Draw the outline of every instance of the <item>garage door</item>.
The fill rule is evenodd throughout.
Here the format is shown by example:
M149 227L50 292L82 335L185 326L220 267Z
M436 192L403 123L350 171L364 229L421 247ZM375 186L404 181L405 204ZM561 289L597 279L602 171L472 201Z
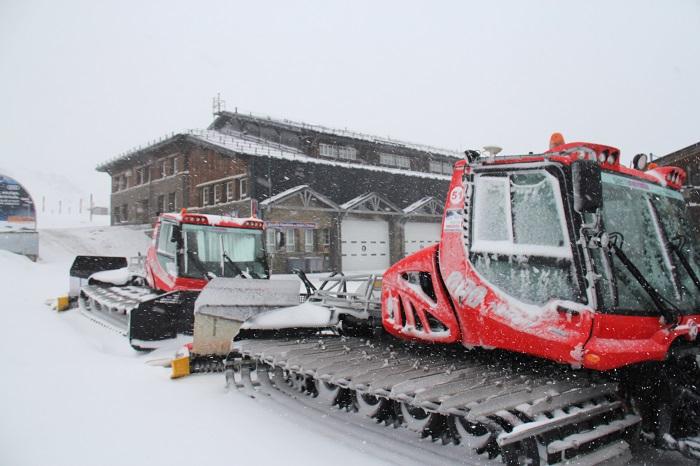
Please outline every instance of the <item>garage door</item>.
M375 220L355 219L346 217L342 222L341 233L341 243L342 265L343 272L384 270L390 265L389 242L389 229L388 222L381 220Z
M423 248L439 242L441 232L440 230L441 226L439 222L430 223L422 222L406 222L404 232L404 250L406 255L411 254Z

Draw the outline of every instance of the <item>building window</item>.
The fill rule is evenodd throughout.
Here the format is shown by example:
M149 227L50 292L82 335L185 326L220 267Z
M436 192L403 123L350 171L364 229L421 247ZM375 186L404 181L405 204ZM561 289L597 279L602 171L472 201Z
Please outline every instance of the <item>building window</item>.
M295 252L296 250L295 235L295 230L293 229L288 229L286 230L285 239L285 243L286 251L289 252Z
M452 174L453 164L449 162L431 161L429 163L429 170L434 173L445 174Z
M327 228L321 230L321 242L323 246L330 246L331 230Z
M308 253L314 251L314 230L310 229L306 229L305 231L304 229L304 251Z
M127 204L123 204L121 207L121 215L120 217L122 222L127 222L129 217L128 214L128 206Z
M168 194L168 200L167 211L171 212L175 212L177 208L176 203L176 194L177 193L173 192Z
M218 184L214 186L214 204L216 204L221 203L222 199L221 194L222 189L222 185Z
M165 196L163 195L159 195L158 197L157 204L157 208L159 213L163 213L168 211L166 209L167 207L165 203Z
M410 169L410 159L407 157L399 155L384 153L380 153L380 163L383 165L393 166L401 168L405 168Z
M226 183L226 201L228 202L233 201L235 196L234 187L234 181L230 181Z
M268 228L266 231L266 248L268 252L272 252L276 251L276 230L272 228Z
M113 210L113 223L121 223L120 208L119 206L115 206Z
M136 184L139 185L147 183L149 180L149 171L147 167L141 167L137 169L136 170Z
M319 146L319 151L321 156L339 159L344 160L357 160L357 151L354 147L346 146L334 145L321 143Z
M127 188L127 180L126 175L122 174L116 177L116 190L119 191L123 190Z
M203 188L202 189L202 206L206 206L209 205L210 189L209 187L205 187Z
M160 163L160 169L161 177L165 177L168 176L168 161L166 160L162 160Z
M177 157L174 157L171 159L172 171L171 173L174 174L178 173L178 168Z
M240 194L239 199L244 199L248 194L248 182L247 178L241 178L239 181L239 190Z

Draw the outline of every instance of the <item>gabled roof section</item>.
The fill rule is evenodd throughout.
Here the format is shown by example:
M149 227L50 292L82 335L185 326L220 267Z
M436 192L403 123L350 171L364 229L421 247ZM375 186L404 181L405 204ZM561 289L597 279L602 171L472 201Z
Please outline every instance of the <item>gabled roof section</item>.
M282 204L294 200L299 201L304 208L314 207L314 203L322 208L338 211L340 210L340 206L321 194L313 190L307 185L300 185L279 193L259 203L263 207L269 207Z
M403 213L410 216L442 216L444 209L444 204L434 197L432 196L427 196L417 201L403 209Z
M345 211L354 212L381 213L401 213L401 210L386 199L380 195L374 192L369 192L348 201L339 207Z
M381 166L344 162L336 160L328 160L309 156L294 148L254 138L250 138L239 135L224 134L214 130L192 130L187 133L192 139L213 147L224 149L233 154L243 154L253 156L263 156L281 159L291 160L302 163L311 163L341 167L359 170L365 170L396 174L406 176L446 180L450 180L451 176Z
M217 120L210 125L209 130L215 128L218 120L230 118L235 118L288 129L299 132L304 131L310 131L370 142L390 146L401 147L406 149L445 156L459 159L463 158L462 152L432 146L376 136L364 133L338 129L286 119L275 118L265 115L250 113L244 113L223 111L217 114Z

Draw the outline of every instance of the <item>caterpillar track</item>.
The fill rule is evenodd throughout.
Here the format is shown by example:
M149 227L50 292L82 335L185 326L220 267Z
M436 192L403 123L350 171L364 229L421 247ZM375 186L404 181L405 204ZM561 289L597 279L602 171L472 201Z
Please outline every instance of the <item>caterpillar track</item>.
M78 299L80 311L93 320L98 319L104 326L109 326L123 335L127 335L129 313L142 302L159 296L152 290L143 286L113 286L98 284L88 284L81 289Z
M507 464L624 464L631 456L629 443L639 437L640 417L631 411L617 393L617 384L597 377L593 372L572 370L526 358L500 361L498 352L474 352L465 357L463 349L417 346L392 340L370 341L357 337L324 336L319 338L297 339L254 339L235 342L234 350L225 363L227 383L252 390L294 389L330 406L335 405L358 412L388 425L403 426L421 436L445 443L458 444L486 459L501 460Z

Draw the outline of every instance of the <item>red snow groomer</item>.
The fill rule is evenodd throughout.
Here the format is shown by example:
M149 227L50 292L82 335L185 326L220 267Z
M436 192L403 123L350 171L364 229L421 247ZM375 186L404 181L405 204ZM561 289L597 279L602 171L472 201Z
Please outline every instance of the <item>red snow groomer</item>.
M339 404L395 425L402 424L424 435L464 444L476 452L512 464L591 464L625 460L642 433L658 447L675 449L691 458L700 459L700 347L697 337L700 314L700 250L697 233L689 225L681 190L686 174L673 166L648 169L645 156L635 156L634 168L622 167L618 148L592 143L564 143L562 139L545 153L511 156L481 155L471 151L455 166L447 198L439 242L399 261L382 276L381 306L369 307L369 318L380 319L384 331L396 338L325 338L320 342L310 339L295 343L257 337L234 343L228 378L257 372L252 385L292 386L334 404Z
M184 210L180 213L165 213L160 215L154 228L153 237L142 266L132 270L127 269L127 259L97 256L77 256L71 270L71 280L85 281L72 292L78 295L79 305L83 313L100 321L127 335L132 346L137 349L151 349L180 334L192 335L194 318L193 313L194 303L201 290L218 277L235 277L252 279L229 282L242 289L247 282L255 282L257 289L268 283L269 273L263 238L263 222L256 218L239 218L191 213Z

